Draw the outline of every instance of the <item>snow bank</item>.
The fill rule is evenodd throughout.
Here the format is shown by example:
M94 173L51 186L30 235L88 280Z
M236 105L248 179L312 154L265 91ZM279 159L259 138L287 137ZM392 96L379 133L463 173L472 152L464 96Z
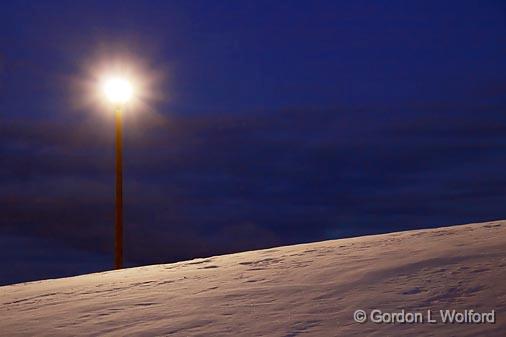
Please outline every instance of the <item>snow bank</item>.
M396 336L400 335L413 336L504 336L506 294L506 221L403 232L290 246L194 260L171 264L150 266L0 287L0 335L5 336L230 336ZM495 310L495 324L399 323L356 323L353 316L356 309L363 309L368 316L374 308L384 313L404 311L426 313L428 309L437 317L440 310L487 312Z

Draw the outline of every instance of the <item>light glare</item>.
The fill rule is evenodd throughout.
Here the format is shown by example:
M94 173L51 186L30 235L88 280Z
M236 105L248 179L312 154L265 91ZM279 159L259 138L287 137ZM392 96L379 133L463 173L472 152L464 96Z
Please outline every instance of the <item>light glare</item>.
M132 97L133 93L133 89L131 84L128 80L121 78L111 78L104 81L103 89L107 99L112 103L117 104L123 104L129 101Z

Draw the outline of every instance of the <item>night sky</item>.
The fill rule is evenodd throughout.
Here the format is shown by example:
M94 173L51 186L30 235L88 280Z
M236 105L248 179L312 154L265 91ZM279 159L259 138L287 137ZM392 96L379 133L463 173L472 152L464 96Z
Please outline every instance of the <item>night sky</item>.
M9 1L0 3L0 284L68 275L112 268L114 209L114 112L92 100L95 75L111 64L129 64L142 78L145 91L141 103L124 114L125 255L129 265L152 264L273 246L408 229L439 226L506 218L506 2L494 1Z

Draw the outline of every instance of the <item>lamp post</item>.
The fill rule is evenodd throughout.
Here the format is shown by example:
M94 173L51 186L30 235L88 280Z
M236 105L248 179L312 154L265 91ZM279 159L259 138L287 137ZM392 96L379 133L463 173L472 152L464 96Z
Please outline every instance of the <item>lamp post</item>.
M126 79L120 78L108 79L104 84L104 91L108 100L115 106L115 256L114 261L115 269L121 269L123 266L123 189L122 158L122 115L124 111L126 103L131 99L133 90L131 85Z
M122 193L123 186L122 163L122 111L121 106L117 106L115 113L115 150L116 155L115 162L115 269L121 269L123 265L123 191Z

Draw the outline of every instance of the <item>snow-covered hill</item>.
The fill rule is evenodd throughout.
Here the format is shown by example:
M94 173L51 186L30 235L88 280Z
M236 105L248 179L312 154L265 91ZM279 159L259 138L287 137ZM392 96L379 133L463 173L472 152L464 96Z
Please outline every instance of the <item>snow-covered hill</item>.
M201 259L171 264L150 266L0 287L0 335L5 336L256 336L473 336L504 336L506 329L506 221L494 222L362 237L283 247ZM446 309L462 312L466 309L485 313L495 310L495 324L442 324L438 311ZM385 313L422 313L425 322L416 324L391 324L370 322L373 308ZM365 310L369 321L361 324L354 321L353 314L359 308ZM426 311L430 309L438 323L426 323Z

